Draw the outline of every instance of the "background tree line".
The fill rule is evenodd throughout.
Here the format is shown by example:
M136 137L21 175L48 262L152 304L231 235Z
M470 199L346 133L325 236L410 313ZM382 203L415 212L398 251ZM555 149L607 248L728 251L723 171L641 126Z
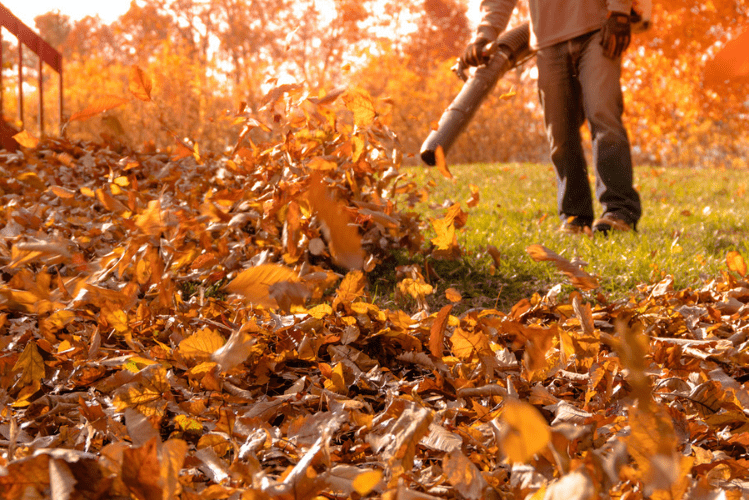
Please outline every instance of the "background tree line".
M64 54L66 115L79 111L104 94L126 95L130 65L137 64L154 78L154 103L135 102L84 122L71 123L66 132L72 136L136 148L164 148L175 144L171 134L200 146L201 150L222 151L233 145L240 130L234 119L241 102L251 112L262 108L264 94L278 82L302 82L314 92L330 90L340 85L360 85L381 100L409 158L416 163L420 144L462 85L449 69L473 33L465 0L133 0L128 11L109 26L95 16L73 21L63 11L44 14L35 19L37 31ZM693 166L747 166L748 140L748 83L745 78L704 86L705 63L727 42L748 29L747 0L724 1L668 0L654 5L653 28L635 36L624 60L623 84L626 98L626 118L636 162L658 165ZM451 152L450 162L504 161L546 161L547 152L532 61L505 76ZM6 120L15 116L15 61L6 61L4 87ZM56 79L45 76L47 109L56 110ZM33 132L36 100L28 98L26 125ZM511 26L528 18L526 2L519 2ZM37 57L26 50L25 62L33 84ZM16 39L7 36L3 43L11 50ZM53 121L56 113L46 112Z

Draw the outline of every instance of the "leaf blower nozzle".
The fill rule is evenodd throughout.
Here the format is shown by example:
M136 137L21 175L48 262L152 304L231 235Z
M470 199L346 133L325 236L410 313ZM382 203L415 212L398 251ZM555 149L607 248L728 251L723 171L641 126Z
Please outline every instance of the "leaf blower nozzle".
M466 67L460 59L453 70L466 82L449 107L445 110L438 123L437 129L432 131L422 145L420 155L425 164L433 167L436 163L436 149L441 146L445 154L474 115L480 105L505 73L529 59L533 54L529 46L529 25L526 23L501 34L489 49L492 53L489 62L485 65L478 67L471 77L466 77Z

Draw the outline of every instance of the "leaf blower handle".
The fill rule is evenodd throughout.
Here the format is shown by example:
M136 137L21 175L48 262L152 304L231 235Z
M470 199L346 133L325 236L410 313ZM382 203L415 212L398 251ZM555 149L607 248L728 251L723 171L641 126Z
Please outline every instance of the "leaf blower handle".
M459 60L454 68L454 72L466 82L459 93L440 118L437 129L432 131L422 145L420 155L424 163L431 166L436 164L435 151L441 146L445 154L475 113L478 108L500 78L508 71L532 57L534 53L529 46L529 25L526 23L503 33L498 39L487 45L484 49L492 51L492 56L486 64L478 67L471 76L467 77L468 64Z

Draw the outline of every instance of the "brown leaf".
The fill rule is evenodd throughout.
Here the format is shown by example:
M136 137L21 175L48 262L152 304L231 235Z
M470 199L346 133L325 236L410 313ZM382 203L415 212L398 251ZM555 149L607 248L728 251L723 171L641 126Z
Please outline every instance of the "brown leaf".
M161 478L161 467L157 454L157 438L153 438L140 448L128 448L123 451L122 479L129 491L139 500L163 500L163 488Z
M362 245L362 238L356 225L353 224L345 205L341 202L333 199L327 191L320 176L313 176L307 195L311 205L325 226L324 230L329 241L329 247L333 261L337 264L350 270L363 268L365 255Z
M32 341L28 341L22 353L13 367L14 372L21 371L21 377L18 382L23 386L30 385L35 382L42 380L45 374L45 367L44 362L37 348L36 342Z
M445 455L442 464L444 473L448 481L464 499L478 500L484 497L484 492L488 485L475 465L459 449L455 449Z
M599 287L598 281L595 277L584 271L578 266L547 248L541 245L535 244L526 248L526 252L536 261L552 261L558 269L569 277L572 285L581 290L591 290Z
M453 305L449 304L441 309L438 313L430 328L429 347L430 352L436 359L441 359L443 355L443 345L445 328L448 322Z
M93 103L83 110L75 113L70 117L70 121L75 121L77 120L82 121L87 120L95 116L108 110L116 108L123 105L129 101L129 99L118 96L109 95L98 99L93 102Z
M151 101L151 97L152 83L149 77L145 74L141 68L136 65L132 65L129 74L129 91L137 98L143 101Z

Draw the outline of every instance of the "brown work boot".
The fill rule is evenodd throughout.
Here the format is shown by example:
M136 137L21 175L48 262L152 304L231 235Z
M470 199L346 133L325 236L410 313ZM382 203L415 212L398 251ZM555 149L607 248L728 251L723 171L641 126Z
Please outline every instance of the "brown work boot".
M570 216L563 222L559 229L559 231L565 234L575 235L584 234L591 236L592 233L590 224L584 221L580 218L575 216Z
M605 236L609 235L611 231L618 231L627 232L636 230L634 224L628 222L616 214L610 213L605 213L601 218L594 221L592 228L594 234L601 234Z

